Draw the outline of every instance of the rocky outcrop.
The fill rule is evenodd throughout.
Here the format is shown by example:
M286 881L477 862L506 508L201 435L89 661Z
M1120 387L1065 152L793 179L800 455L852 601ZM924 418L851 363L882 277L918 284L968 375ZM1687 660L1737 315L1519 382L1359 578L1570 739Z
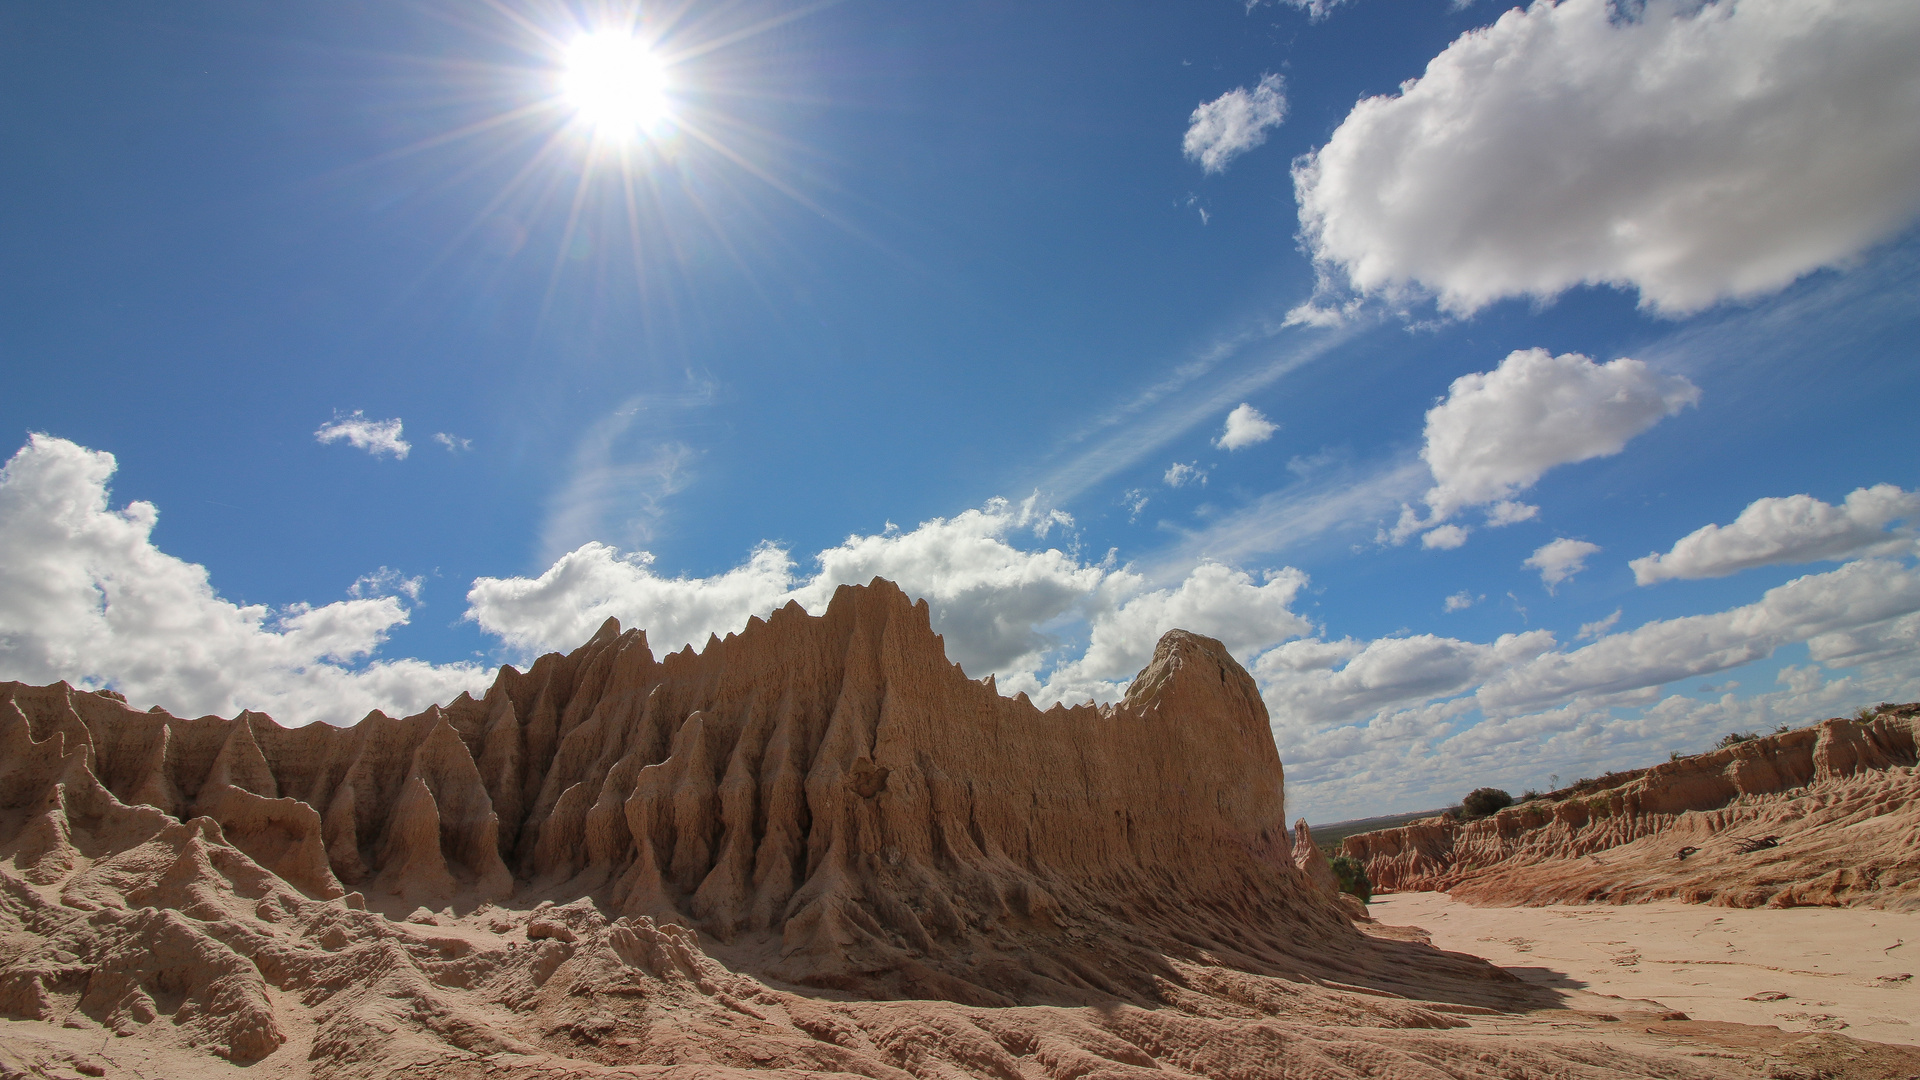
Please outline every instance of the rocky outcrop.
M1885 709L1867 720L1834 719L1556 793L1466 824L1442 817L1345 839L1344 852L1362 861L1376 890L1438 889L1482 903L1627 902L1667 899L1741 906L1857 905L1920 910L1920 854L1911 841L1920 825L1920 776L1915 770L1920 704Z
M588 1077L627 1066L672 1075L1054 1076L1477 1075L1695 1076L1684 1057L1654 1044L1596 1050L1539 1024L1536 1038L1456 1032L1481 1015L1518 1022L1552 997L1474 959L1354 926L1307 858L1301 872L1283 821L1282 771L1254 683L1218 642L1178 630L1167 633L1121 703L1041 710L947 663L925 607L878 580L841 591L817 618L792 605L725 638L656 659L642 634L610 622L579 650L502 671L490 691L398 720L376 712L352 727L283 728L263 716L178 718L63 685L0 687L0 1074L195 1075L208 1052L290 1076Z

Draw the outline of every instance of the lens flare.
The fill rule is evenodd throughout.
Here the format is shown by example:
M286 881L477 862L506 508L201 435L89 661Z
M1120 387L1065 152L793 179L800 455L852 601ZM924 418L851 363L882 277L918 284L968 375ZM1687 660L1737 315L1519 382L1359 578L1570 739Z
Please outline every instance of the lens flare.
M576 39L565 51L561 95L575 111L576 117L600 137L622 142L654 131L669 118L668 83L664 66L646 42L618 31L586 34Z

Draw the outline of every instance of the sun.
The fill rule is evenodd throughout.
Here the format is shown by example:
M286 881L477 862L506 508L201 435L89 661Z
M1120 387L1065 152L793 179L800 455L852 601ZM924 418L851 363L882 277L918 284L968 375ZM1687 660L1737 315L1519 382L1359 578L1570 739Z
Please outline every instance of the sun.
M622 143L656 132L670 117L667 72L659 57L646 42L620 30L586 33L575 39L564 51L561 96L596 137Z

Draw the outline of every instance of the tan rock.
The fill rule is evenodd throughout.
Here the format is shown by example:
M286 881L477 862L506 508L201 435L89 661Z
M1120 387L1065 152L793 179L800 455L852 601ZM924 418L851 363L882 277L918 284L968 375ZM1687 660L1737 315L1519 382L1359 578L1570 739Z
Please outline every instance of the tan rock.
M880 580L839 590L820 617L790 605L727 636L656 660L642 635L609 620L582 649L501 671L490 691L401 719L375 712L353 727L282 728L264 716L176 718L68 687L0 684L0 950L0 1067L50 1075L83 1052L113 1075L192 1075L207 1052L285 1076L590 1077L635 1070L662 1076L1229 1076L1706 1076L1684 1052L1649 1034L1595 1038L1596 1020L1530 1018L1556 999L1482 962L1354 922L1311 842L1289 843L1280 763L1254 682L1216 640L1170 630L1119 704L1039 709L948 663L923 604ZM1868 738L1834 743L1805 768L1856 781L1892 750ZM1499 1017L1498 1036L1468 1032L1462 1015ZM1762 783L1759 762L1727 783Z
M1344 851L1364 863L1376 890L1441 890L1476 903L1633 902L1670 899L1735 906L1858 905L1920 911L1920 865L1911 840L1920 830L1920 775L1915 769L1920 703L1884 711L1870 720L1837 719L1580 785L1467 824L1440 817L1346 839Z

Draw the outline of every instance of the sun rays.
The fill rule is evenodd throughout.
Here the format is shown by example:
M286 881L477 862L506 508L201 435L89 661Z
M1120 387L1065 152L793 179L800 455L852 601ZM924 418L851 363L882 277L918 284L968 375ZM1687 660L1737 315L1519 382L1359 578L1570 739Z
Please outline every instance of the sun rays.
M543 0L486 0L470 6L427 0L450 31L448 49L435 57L403 57L422 117L440 118L438 124L362 166L411 161L417 189L463 199L472 207L467 225L449 238L429 273L470 260L490 236L514 235L513 261L550 259L539 317L545 322L565 294L636 297L649 327L669 333L687 296L685 284L702 263L722 262L759 280L783 262L767 257L795 242L782 234L782 202L874 243L827 206L822 153L784 125L780 112L788 102L810 98L813 58L794 51L790 35L767 34L833 3L776 9L754 1L715 5L564 5Z

